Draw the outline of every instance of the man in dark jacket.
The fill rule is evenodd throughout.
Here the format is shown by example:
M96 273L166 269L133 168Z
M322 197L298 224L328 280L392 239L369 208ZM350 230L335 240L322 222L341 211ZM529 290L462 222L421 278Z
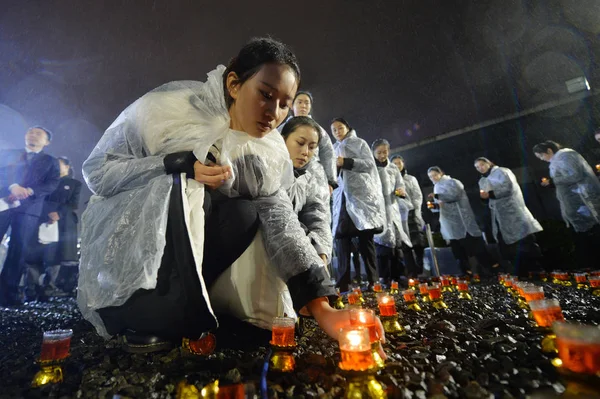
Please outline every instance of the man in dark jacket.
M11 236L7 256L0 277L0 306L13 306L19 304L18 286L24 269L24 248L38 233L39 218L43 210L45 198L56 189L59 181L59 168L57 160L53 157L43 152L44 148L50 144L51 134L49 130L41 127L32 127L25 133L25 149L5 150L0 151L0 198L6 209L0 212L0 236L4 236L11 226Z

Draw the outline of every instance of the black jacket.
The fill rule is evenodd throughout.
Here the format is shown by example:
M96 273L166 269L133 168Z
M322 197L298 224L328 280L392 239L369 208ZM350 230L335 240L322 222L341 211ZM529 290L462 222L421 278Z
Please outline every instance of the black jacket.
M16 183L23 187L32 189L35 193L26 199L21 201L21 205L17 208L15 208L14 212L37 216L41 216L43 210L45 198L56 189L59 181L59 167L57 159L43 152L36 154L32 160L28 163L26 150L23 149L19 150L0 150L0 199L10 195L9 186Z
M78 217L75 211L78 207L82 182L66 176L60 178L58 186L55 191L48 196L44 208L44 212L40 218L40 224L48 221L48 213L53 212L57 212L60 218L58 222L59 228L59 244L57 258L61 261L78 261L77 248L78 230L77 226L78 222Z

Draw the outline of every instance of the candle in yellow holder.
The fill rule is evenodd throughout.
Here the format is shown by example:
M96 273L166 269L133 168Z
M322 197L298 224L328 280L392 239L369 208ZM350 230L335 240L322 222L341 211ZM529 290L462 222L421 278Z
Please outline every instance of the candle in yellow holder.
M358 293L354 292L350 292L349 294L348 292L348 301L349 305L360 306L360 298Z
M528 286L523 289L523 293L524 297L527 302L544 299L544 291L543 287L537 286Z
M62 364L69 355L70 349L70 344L73 332L71 329L61 330L44 331L40 356L37 362L40 364L40 370L35 375L31 383L32 387L38 387L43 385L61 383L63 380L63 375Z
M432 304L433 307L437 309L444 309L448 308L447 304L443 301L440 285L436 283L432 283L430 287L428 289L429 296L431 300Z
M529 302L530 307L535 321L539 327L551 327L555 321L563 321L565 320L558 300L554 299L543 299Z
M393 316L397 314L394 298L392 296L383 294L383 295L378 296L377 301L378 299L378 305L381 316Z
M383 290L382 284L379 282L375 282L373 285L373 291L376 293L381 293Z
M399 292L399 285L397 281L392 280L391 282L390 289L390 294L398 294Z
M421 299L423 303L428 303L431 301L429 296L427 283L423 283L419 284L419 290L421 295Z
M589 287L589 283L587 279L587 274L585 273L575 273L574 276L577 285L576 289L588 289Z
M596 326L564 322L566 323L553 323L553 329L556 335L556 344L559 356L563 367L575 373L586 374L590 376L600 376L600 329Z
M470 300L473 298L469 292L468 283L464 280L459 280L457 283L458 290L459 294L459 299L463 299Z
M295 349L296 345L294 334L295 330L295 321L293 318L285 317L274 317L272 325L272 337L271 344L273 348L273 352L270 359L269 366L271 370L279 372L292 372L295 368L295 360L292 352Z
M589 279L590 286L592 290L592 294L595 296L600 296L600 276L590 276Z
M449 277L443 276L440 278L441 286L442 286L441 289L442 292L453 292L453 288L451 285Z
M409 279L408 282L409 289L415 290L416 291L417 289L418 281L414 279Z
M359 371L365 371L376 368L377 366L371 352L371 345L369 335L369 330L363 326L351 326L340 329L339 340L339 344L341 356L341 361L339 365L340 369L344 370Z
M361 290L360 287L355 287L353 290L354 293L358 294L358 300L360 304L363 304L365 301Z
M421 307L417 303L415 291L411 289L410 289L403 291L403 297L408 309L415 311L422 311Z

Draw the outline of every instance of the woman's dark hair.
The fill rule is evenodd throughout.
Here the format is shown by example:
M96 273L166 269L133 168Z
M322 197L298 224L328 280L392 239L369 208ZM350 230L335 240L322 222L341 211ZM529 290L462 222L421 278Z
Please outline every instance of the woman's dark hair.
M71 162L66 156L59 156L61 157L56 158L64 164L64 165L69 166L69 169L68 176L72 178L74 174Z
M474 164L478 162L479 161L486 163L490 165L490 167L497 166L494 163L487 158L485 157L479 157L475 159Z
M298 127L303 126L307 126L313 128L317 133L318 139L318 143L320 143L321 137L321 129L318 123L313 120L312 118L304 116L297 116L289 119L284 126L281 133L282 137L287 141L288 136L294 132Z
M403 161L404 163L404 158L400 155L395 155L391 157L390 161L392 161L392 163L395 159L399 159Z
M49 142L50 141L51 141L53 135L51 131L45 127L38 125L37 125L29 128L28 131L29 131L33 129L38 129L43 130L46 134Z
M377 139L372 143L371 148L372 151L375 151L376 148L382 145L386 145L389 149L390 145L390 144L386 139L380 138L378 139Z
M234 72L239 77L237 82L240 86L257 73L264 64L276 64L289 66L296 76L299 85L300 82L300 69L296 57L289 47L282 43L272 38L266 37L252 38L240 51L236 57L232 58L223 74L223 79L225 102L228 109L235 102L227 89L227 77L230 72Z
M334 122L338 122L343 124L347 127L349 131L353 130L351 126L349 124L344 118L338 117L331 120L330 125L334 123Z
M311 109L314 102L312 94L308 91L298 91L295 96L293 102L301 95L305 95L310 98L309 99L311 104Z
M559 151L562 147L561 145L551 140L548 140L541 143L537 144L533 147L533 152L536 153L540 154L547 153L548 149L550 149L555 153Z
M428 174L433 171L437 172L441 174L444 174L443 170L439 167L437 166L433 166L429 168L428 168L427 172Z

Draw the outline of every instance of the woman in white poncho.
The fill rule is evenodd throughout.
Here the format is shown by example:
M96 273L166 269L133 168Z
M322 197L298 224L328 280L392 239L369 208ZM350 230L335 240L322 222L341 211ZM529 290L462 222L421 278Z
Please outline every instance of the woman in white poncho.
M288 287L296 310L305 306L325 331L334 337L349 317L331 308L326 298L335 294L321 260L303 230L287 196L286 188L293 180L293 170L284 142L276 128L285 117L299 84L300 74L295 56L285 45L272 39L252 39L226 67L221 66L209 73L206 82L185 81L166 84L140 98L123 112L105 133L84 164L84 176L94 195L82 219L82 243L78 303L83 314L104 337L122 333L127 339L125 349L135 351L161 349L186 337L196 339L218 325L208 293L211 284L250 244L259 230L262 234L269 258Z
M497 166L485 157L476 158L474 165L478 172L482 175L479 181L480 197L488 203L491 210L492 227L494 237L498 243L501 256L504 261L509 263L508 268L510 272L523 276L527 276L529 271L539 268L539 260L541 252L535 238L534 234L543 230L541 226L526 206L521 189L513 172L509 169Z
M563 148L557 143L553 141L545 141L534 146L533 150L537 158L550 164L550 179L544 179L541 184L546 187L556 186L556 194L564 221L575 231L575 246L578 268L597 267L600 257L600 252L598 244L600 240L600 184L591 167L580 154L570 148Z

